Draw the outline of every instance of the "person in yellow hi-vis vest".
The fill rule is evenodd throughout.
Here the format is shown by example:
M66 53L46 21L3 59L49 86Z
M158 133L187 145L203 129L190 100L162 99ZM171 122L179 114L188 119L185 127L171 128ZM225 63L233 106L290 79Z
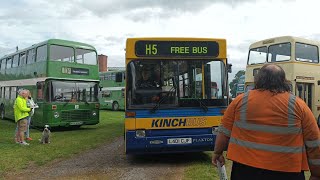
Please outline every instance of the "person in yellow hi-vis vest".
M18 128L17 139L21 145L29 145L29 144L25 142L24 133L26 132L27 128L27 118L29 115L29 113L31 110L32 109L27 107L27 102L28 92L27 90L23 90L21 91L20 91L18 96L15 101L14 106L14 111L15 121L17 124Z
M249 91L236 97L228 107L222 119L222 123L219 128L212 159L212 163L216 166L216 161L218 161L223 165L225 161L222 152L228 145L227 154L227 158L233 161L231 176L232 180L244 179L249 180L254 179L265 180L269 179L274 180L281 179L300 180L305 179L304 172L310 169L311 173L311 179L320 179L320 131L313 114L304 101L290 93L290 83L286 80L284 71L280 66L268 64L262 67L259 72L255 77L255 89Z

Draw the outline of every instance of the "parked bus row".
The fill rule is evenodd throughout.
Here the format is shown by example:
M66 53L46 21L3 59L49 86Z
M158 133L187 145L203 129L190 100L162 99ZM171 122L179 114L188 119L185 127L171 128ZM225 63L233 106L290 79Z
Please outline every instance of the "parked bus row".
M212 150L214 146L217 128L228 104L229 95L228 82L228 74L232 67L228 64L226 39L196 38L128 38L126 44L125 65L126 71L111 71L98 74L97 53L94 47L87 44L71 41L52 39L12 53L0 58L0 106L1 118L13 118L13 104L19 89L29 89L39 106L33 119L33 126L41 126L48 124L53 127L58 126L77 126L95 124L99 123L99 108L125 109L125 123L124 132L126 153L146 153L199 151ZM237 89L237 94L254 88L254 77L265 63L276 63L284 69L291 86L292 92L303 99L311 109L320 125L320 93L319 89L320 77L318 72L320 42L294 37L287 36L263 40L253 43L249 50L244 84L241 76Z

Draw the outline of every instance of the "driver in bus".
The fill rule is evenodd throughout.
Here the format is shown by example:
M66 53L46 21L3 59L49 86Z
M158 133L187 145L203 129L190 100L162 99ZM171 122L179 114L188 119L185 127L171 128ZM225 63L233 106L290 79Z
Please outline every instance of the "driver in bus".
M137 90L146 90L149 92L147 93L143 93L139 94L137 93L140 97L137 98L140 103L145 103L156 102L159 100L159 96L151 91L154 90L159 90L160 88L160 86L158 82L153 78L151 68L143 66L141 74L141 79L137 81Z
M143 88L141 89L150 88L159 88L160 86L152 77L151 68L145 67L142 69L141 76L142 77L139 81L138 79L137 86L139 88Z

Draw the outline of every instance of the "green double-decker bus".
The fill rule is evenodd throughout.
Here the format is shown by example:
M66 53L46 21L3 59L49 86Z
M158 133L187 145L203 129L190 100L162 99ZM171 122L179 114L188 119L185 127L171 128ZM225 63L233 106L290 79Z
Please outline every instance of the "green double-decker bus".
M114 71L101 72L99 73L100 79L100 90L99 95L100 109L107 109L115 111L120 110L124 110L125 108L124 103L125 105L125 70L116 70Z
M52 127L56 127L60 126L65 127L73 126L78 127L82 125L93 125L99 123L99 103L98 99L99 79L96 49L91 45L83 43L57 39L49 39L49 40L33 45L27 48L4 56L0 58L0 111L2 119L7 118L14 119L13 106L18 93L19 89L27 89L31 91L33 99L40 106L35 111L32 121L32 126L40 126L49 125Z

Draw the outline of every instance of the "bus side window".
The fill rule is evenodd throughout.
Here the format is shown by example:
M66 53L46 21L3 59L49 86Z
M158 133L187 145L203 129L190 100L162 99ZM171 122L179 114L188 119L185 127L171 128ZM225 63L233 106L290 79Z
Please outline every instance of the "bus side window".
M24 53L20 53L19 60L19 66L24 66L26 63L26 52L22 52Z
M123 73L120 72L116 73L115 82L122 82L122 74Z
M37 88L37 99L39 100L43 100L44 98L44 82L37 82L37 86L36 84Z
M17 94L16 87L11 87L11 88L10 92L11 90L10 95L10 99L14 100L15 98L16 100Z
M11 57L7 58L7 60L6 69L10 69L12 66L12 58Z
M28 49L27 56L27 62L25 63L30 64L31 64L35 62L35 49L30 49L29 51Z

